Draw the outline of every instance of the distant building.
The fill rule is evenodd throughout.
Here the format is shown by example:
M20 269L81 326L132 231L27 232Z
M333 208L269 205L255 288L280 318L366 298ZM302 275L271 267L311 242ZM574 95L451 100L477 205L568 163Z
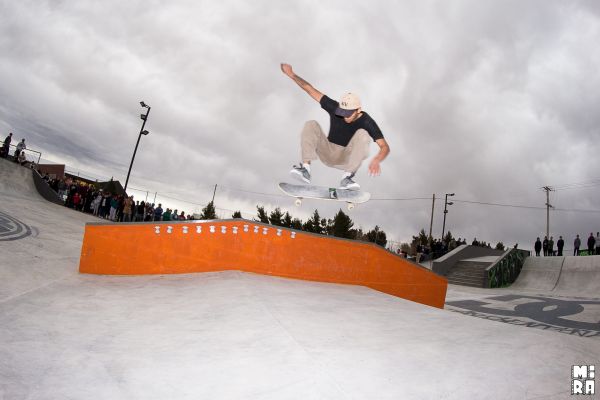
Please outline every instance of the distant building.
M36 168L42 176L48 175L51 179L65 179L65 165L57 164L37 164Z

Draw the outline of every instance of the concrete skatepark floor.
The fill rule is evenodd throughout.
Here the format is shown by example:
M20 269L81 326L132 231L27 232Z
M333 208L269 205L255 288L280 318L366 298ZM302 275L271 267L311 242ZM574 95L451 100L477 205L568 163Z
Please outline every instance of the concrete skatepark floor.
M573 296L528 288L489 290L450 286L445 309L431 308L363 287L309 282L236 272L177 275L131 276L98 276L77 273L84 224L98 219L44 201L34 189L30 171L0 161L0 220L4 221L4 239L0 243L0 399L88 399L92 398L197 399L460 399L476 397L486 399L554 399L571 398L571 365L600 365L600 301L588 292Z

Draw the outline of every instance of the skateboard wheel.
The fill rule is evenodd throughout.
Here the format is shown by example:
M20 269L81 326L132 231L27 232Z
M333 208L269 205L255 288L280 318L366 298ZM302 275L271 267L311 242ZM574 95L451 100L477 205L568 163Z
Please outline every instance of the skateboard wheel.
M300 207L302 203L302 200L300 199L296 199L294 202L294 204L298 207Z
M352 210L355 206L356 205L352 203L348 203L347 205L347 209L350 210Z

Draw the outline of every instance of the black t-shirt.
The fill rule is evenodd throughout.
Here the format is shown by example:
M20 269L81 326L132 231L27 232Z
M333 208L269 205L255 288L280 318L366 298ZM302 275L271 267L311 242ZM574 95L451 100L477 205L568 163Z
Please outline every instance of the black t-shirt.
M351 123L346 123L343 117L337 116L335 112L339 105L339 103L325 95L324 95L320 102L322 108L330 114L330 126L328 138L330 142L343 146L347 146L355 132L360 129L365 129L373 139L375 141L384 137L380 129L376 123L364 110L361 117Z

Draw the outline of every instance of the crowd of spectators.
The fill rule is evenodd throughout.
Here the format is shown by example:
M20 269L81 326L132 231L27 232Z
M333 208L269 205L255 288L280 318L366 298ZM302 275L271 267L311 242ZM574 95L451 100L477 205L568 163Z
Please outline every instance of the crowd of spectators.
M467 243L466 239L460 238L456 239L451 237L450 241L436 239L432 239L431 246L418 243L416 243L416 256L417 262L425 261L431 259L436 259L455 249L461 245L466 245ZM474 240L473 245L481 246L482 244ZM399 250L397 253L404 256L403 252Z
M563 250L565 245L565 241L561 235L556 243L556 250L555 248L555 244L553 236L549 238L545 235L543 242L538 236L534 244L534 250L538 258L542 253L544 257L551 256L563 256ZM600 255L600 232L596 232L596 236L591 232L587 240L587 255ZM581 250L582 242L579 234L577 234L573 242L573 256L577 256L582 255L583 251Z
M191 215L168 208L163 209L161 202L157 205L144 201L135 201L133 196L120 195L99 189L94 185L68 177L64 179L52 179L46 173L43 178L62 200L67 207L105 219L116 222L164 221L189 220L194 219Z
M12 158L14 162L16 162L24 166L30 163L25 154L26 146L25 140L24 138L15 146L15 150ZM5 158L9 158L10 152L10 148L13 136L11 131L8 136L4 140L2 145L0 148L0 157Z

